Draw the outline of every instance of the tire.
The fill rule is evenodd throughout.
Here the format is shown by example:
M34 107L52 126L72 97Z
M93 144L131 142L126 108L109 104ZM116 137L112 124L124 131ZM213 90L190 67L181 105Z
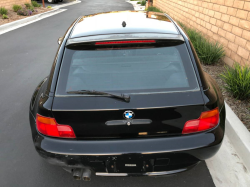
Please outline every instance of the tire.
M63 0L58 0L59 2L63 2Z
M49 1L47 2L51 4L54 3L58 3L58 0L46 0Z

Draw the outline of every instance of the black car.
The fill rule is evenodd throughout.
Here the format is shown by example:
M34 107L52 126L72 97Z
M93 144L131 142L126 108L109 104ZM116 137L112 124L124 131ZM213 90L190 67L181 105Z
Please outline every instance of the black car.
M154 12L126 11L119 11L115 12L102 13L80 17L70 26L64 37L59 39L60 46L57 53L49 76L44 79L37 87L32 97L30 107L30 122L34 144L37 151L48 162L62 167L66 170L73 173L75 179L90 180L91 173L100 176L150 176L171 174L185 171L202 161L211 157L219 150L223 139L225 126L225 111L224 100L217 84L207 73L203 72L198 58L194 49L187 36L183 31L168 15Z

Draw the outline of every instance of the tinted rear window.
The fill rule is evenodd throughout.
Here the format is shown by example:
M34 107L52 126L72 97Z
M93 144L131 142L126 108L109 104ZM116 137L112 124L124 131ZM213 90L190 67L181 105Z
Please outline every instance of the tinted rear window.
M193 90L198 88L198 85L192 64L186 48L185 44L181 44L174 46L126 47L104 48L80 49L66 49L64 55L57 87L56 95L65 95L67 91L86 90L92 90L127 93L144 93L165 92L174 91Z

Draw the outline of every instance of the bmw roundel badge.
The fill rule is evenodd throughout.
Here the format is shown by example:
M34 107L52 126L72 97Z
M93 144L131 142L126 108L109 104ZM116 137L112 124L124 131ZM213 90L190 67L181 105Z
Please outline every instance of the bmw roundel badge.
M135 115L133 111L125 111L123 115L125 119L133 119Z

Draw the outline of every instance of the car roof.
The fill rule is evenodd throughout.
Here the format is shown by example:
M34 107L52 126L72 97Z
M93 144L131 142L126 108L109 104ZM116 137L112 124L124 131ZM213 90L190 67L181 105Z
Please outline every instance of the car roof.
M170 34L174 34L178 35L179 33L173 22L166 16L166 14L154 12L140 11L114 11L116 12L111 12L94 14L81 17L77 23L76 23L74 28L69 38L76 38L88 36L105 35L116 34L139 33L153 33Z

